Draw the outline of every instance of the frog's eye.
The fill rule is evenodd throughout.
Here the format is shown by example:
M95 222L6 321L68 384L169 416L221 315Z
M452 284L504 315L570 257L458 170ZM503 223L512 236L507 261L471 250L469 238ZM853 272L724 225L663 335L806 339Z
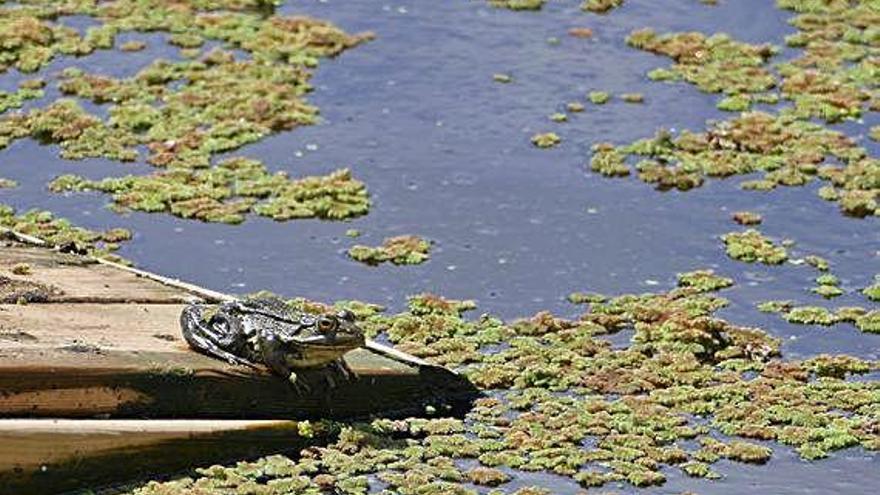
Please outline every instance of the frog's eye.
M338 322L334 319L326 316L319 318L317 324L319 332L326 333L331 332L335 330Z
M343 320L345 320L349 322L354 322L355 320L355 316L353 312L349 310L345 309L343 310L342 310L337 313L337 317Z

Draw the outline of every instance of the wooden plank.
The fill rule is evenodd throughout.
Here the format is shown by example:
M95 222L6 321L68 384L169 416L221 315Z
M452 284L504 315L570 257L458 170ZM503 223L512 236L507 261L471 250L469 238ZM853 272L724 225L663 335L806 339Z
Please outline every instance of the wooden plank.
M60 419L0 419L0 494L56 493L153 476L157 473L178 471L201 465L208 465L281 452L293 452L320 441L322 437L306 438L299 435L296 422L283 420L270 421L236 420L82 420Z
M8 245L0 248L0 274L14 281L37 283L55 289L49 293L47 302L106 302L180 303L196 298L194 294L109 265L99 263L89 258L59 252L39 247L18 245ZM13 266L25 263L31 267L31 273L27 275L17 275L10 272Z
M100 414L115 417L309 418L364 416L381 411L416 412L426 403L471 398L476 390L464 379L441 368L410 363L366 349L353 350L344 358L356 376L349 379L320 370L302 373L303 383L312 385L310 392L300 393L283 380L267 371L232 365L191 351L180 337L178 319L182 306L166 304L30 304L26 305L0 305L0 416L62 417L93 417Z

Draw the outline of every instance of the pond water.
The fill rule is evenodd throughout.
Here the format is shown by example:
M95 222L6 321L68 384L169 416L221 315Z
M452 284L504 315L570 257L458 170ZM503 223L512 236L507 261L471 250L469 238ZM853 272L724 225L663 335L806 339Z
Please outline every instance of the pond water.
M279 223L253 216L240 226L206 224L135 212L123 218L105 208L107 197L99 194L49 195L44 185L61 172L96 177L148 172L148 165L95 160L72 162L59 159L58 148L23 139L2 152L3 176L21 182L20 188L0 193L5 202L20 208L43 207L86 227L127 226L136 237L119 252L140 267L222 291L244 293L263 289L316 300L360 299L402 309L407 295L427 291L453 298L476 299L480 309L509 319L546 309L567 316L579 311L564 300L571 291L587 290L611 294L665 289L674 285L676 272L708 267L737 279L737 287L724 293L733 302L721 315L732 322L759 326L784 339L784 355L795 358L822 352L843 352L867 358L880 359L880 335L863 334L847 324L825 329L788 325L777 316L758 313L754 303L768 299L792 299L821 306L822 299L808 292L816 272L795 266L746 265L726 258L719 236L737 229L730 212L747 208L765 217L761 230L771 237L796 240L795 253L826 256L845 289L865 287L880 270L880 233L876 219L842 218L835 203L816 201L817 184L765 193L740 191L739 179L713 180L695 191L659 193L636 179L607 179L588 172L589 146L600 141L625 142L652 135L659 127L701 129L707 119L730 117L714 107L718 96L703 94L689 84L651 83L644 74L669 60L626 47L622 40L631 30L647 26L663 31L726 32L743 41L782 43L789 13L775 9L771 0L723 1L713 8L692 0L631 0L608 16L580 14L577 1L550 1L540 13L495 10L482 1L304 0L285 4L280 11L326 18L349 32L375 31L377 39L320 64L309 101L321 108L322 123L273 136L233 153L261 159L271 168L297 176L324 173L345 166L368 185L374 205L369 215L350 222L294 221ZM756 487L768 493L873 493L880 457L852 449L809 464L779 445L772 461L764 467L718 466L727 479L715 482L696 481L671 474L668 484L637 493L739 493ZM435 242L431 260L420 266L366 266L350 260L344 252L354 243L379 244L386 236L419 234ZM159 35L131 34L122 39L148 40L150 49L133 55L107 51L81 60L59 60L44 72L52 73L72 64L115 76L132 74L156 56L176 56ZM551 123L548 116L593 90L644 93L644 105L616 101L570 116L568 123ZM529 144L532 134L553 130L564 139L559 147L543 151ZM873 113L862 122L838 126L853 136L862 136L879 121ZM526 482L549 485L560 493L575 493L578 487L547 477ZM596 35L590 41L567 36L570 27L590 27ZM856 296L843 296L834 305L865 304ZM11 72L0 77L5 88L23 76ZM494 83L493 73L511 74L512 84ZM364 233L358 240L344 236L351 227ZM88 24L74 17L69 25ZM876 153L878 146L862 139Z

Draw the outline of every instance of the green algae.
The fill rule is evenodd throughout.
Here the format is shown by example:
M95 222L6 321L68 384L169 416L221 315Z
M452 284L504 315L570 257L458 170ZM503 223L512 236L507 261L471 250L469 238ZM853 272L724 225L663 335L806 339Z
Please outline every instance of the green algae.
M22 214L17 214L13 208L5 205L0 205L0 226L24 234L36 237L44 241L49 245L67 251L85 254L123 263L128 263L113 252L119 248L119 244L132 239L132 233L125 229L117 228L100 231L94 231L73 225L69 220L56 217L48 211L30 210Z
M364 184L354 179L348 170L338 170L328 175L291 179L283 172L270 174L263 164L257 161L243 158L229 158L210 169L169 169L146 176L128 176L91 181L75 175L58 176L48 187L55 192L78 191L99 191L111 194L115 209L151 212L165 212L179 217L211 222L240 223L250 211L280 221L304 218L316 218L338 220L356 217L367 213L371 204Z
M279 456L199 470L197 477L143 485L133 493L155 495L182 490L210 493L235 490L258 494L286 493L295 485L298 494L334 490L343 493L362 493L379 488L400 494L474 493L472 486L497 486L495 493L548 493L537 488L509 488L506 483L521 473L546 472L569 478L588 489L621 482L637 486L663 485L667 468L676 468L693 477L718 478L719 460L758 464L767 463L778 443L792 447L805 459L817 459L846 448L880 449L880 434L873 426L880 383L848 379L852 376L879 370L880 363L845 356L823 355L799 361L781 359L779 341L760 329L737 326L713 314L728 303L714 292L730 285L730 280L702 269L680 275L680 287L663 293L597 298L579 318L563 319L545 312L507 323L488 315L464 318L475 304L425 294L411 298L409 310L392 316L373 310L358 316L360 324L370 336L383 336L398 348L434 363L455 367L486 392L463 418L374 419L368 422L328 423L332 440L328 445L306 449L295 459ZM628 329L635 331L629 346L615 349L604 337Z
M764 236L759 231L752 229L741 232L732 232L722 236L722 240L725 245L727 255L733 259L750 263L754 262L758 262L769 265L777 265L785 262L788 258L788 254L785 247L775 245L771 240Z
M372 265L376 265L387 262L397 265L414 265L423 263L430 258L431 242L415 235L404 235L385 239L381 246L373 247L362 245L355 245L348 250L348 256L357 261Z
M552 132L548 132L544 133L539 133L532 136L531 141L534 146L541 148L551 148L556 146L561 143L561 139L556 133Z

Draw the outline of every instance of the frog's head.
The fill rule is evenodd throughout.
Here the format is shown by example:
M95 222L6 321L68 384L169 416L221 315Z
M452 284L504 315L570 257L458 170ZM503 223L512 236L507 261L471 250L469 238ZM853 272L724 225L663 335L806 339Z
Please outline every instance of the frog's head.
M316 367L325 365L340 358L344 354L365 344L365 338L363 330L356 324L354 314L350 311L344 310L337 313L328 313L312 317L308 317L301 320L300 327L293 339L286 339L286 362L293 367Z
M300 332L298 338L302 343L310 345L325 346L331 348L344 348L350 350L364 345L365 339L363 330L356 324L354 314L348 310L343 310L335 314L331 313L323 314L315 317L314 323Z

